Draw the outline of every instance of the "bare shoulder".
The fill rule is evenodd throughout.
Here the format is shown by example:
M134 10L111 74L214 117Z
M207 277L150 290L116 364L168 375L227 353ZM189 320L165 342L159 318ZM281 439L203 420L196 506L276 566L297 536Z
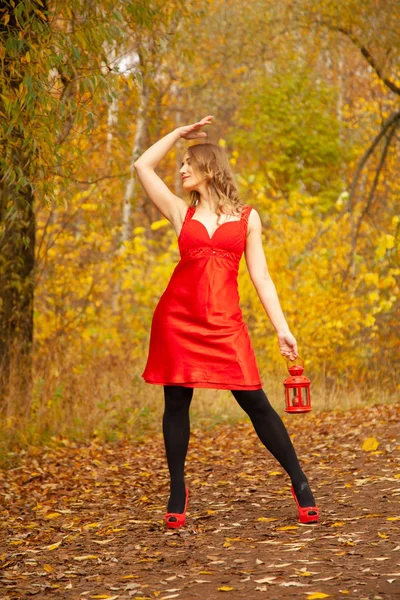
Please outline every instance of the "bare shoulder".
M261 234L262 230L262 224L260 216L258 212L254 207L250 210L248 222L247 236L251 235L249 234L256 233Z

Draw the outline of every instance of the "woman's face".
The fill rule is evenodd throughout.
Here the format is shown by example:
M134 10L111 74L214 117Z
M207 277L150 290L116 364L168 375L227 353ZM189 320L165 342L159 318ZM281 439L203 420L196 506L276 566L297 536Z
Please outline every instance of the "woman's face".
M190 158L187 152L183 157L180 172L182 180L182 186L184 190L189 191L195 190L199 191L199 186L206 181L206 178L202 176L195 171L191 165Z

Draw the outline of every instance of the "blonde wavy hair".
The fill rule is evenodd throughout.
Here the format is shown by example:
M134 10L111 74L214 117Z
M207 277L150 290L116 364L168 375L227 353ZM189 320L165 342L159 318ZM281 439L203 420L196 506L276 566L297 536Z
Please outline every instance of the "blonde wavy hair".
M221 214L227 214L240 216L242 207L246 205L240 200L237 185L225 150L221 147L211 143L202 143L187 147L187 151L193 169L206 179L209 187L214 196L218 199L216 207L216 212L218 216L217 225ZM189 192L190 206L196 206L200 197L200 193L194 190Z

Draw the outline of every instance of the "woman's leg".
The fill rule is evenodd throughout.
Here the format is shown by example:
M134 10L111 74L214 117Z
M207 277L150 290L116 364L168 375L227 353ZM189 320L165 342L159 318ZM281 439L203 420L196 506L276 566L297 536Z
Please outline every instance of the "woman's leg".
M189 442L190 430L189 409L193 394L193 388L189 388L181 386L164 386L165 407L163 417L163 432L165 448L168 466L170 474L170 496L167 508L167 512L183 513L185 504L186 493L185 493L184 470L186 456Z
M257 390L230 390L237 401L250 418L257 434L264 445L278 461L288 474L290 478L300 506L302 507L311 506L315 506L315 501L306 477L301 468L294 448L284 424L280 417L270 404L266 395L262 389Z

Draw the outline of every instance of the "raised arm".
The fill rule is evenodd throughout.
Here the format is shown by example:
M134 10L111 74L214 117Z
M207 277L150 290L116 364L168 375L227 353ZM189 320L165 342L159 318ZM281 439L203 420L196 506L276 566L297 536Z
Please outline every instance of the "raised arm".
M150 147L138 158L134 164L135 169L139 179L147 195L160 212L172 223L176 222L178 213L186 206L184 200L175 195L155 172L155 169L159 163L176 142L179 138L192 139L207 137L207 133L199 131L203 126L211 123L213 116L207 116L200 121L191 125L179 127L166 135Z
M250 276L265 310L272 324L276 330L278 339L278 343L281 354L287 358L294 360L298 355L297 342L290 330L283 313L275 286L270 275L262 243L262 225L260 217L257 211L253 209L250 214L249 219L249 229L247 237L245 252L245 257Z

